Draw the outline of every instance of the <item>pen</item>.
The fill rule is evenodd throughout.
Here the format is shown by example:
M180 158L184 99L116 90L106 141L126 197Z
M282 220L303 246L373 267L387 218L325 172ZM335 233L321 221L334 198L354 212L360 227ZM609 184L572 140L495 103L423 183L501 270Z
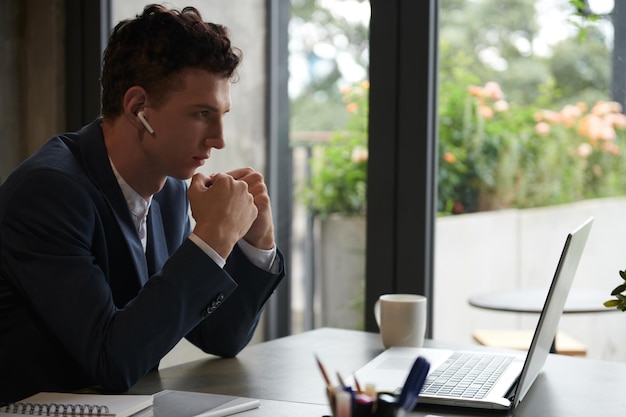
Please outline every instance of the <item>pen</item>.
M424 358L420 356L415 361L411 369L399 396L398 401L398 416L403 416L405 412L411 411L416 405L418 401L418 397L422 387L426 379L430 366L429 362Z

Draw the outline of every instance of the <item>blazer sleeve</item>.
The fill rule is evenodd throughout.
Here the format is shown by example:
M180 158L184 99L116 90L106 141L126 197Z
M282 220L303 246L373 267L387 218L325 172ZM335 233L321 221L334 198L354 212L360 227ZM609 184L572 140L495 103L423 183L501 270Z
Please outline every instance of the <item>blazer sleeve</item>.
M233 357L246 346L253 336L265 304L285 275L284 270L284 259L281 252L277 251L278 260L281 266L280 271L276 274L265 271L257 267L248 260L239 247L235 246L234 250L227 260L225 269L233 279L237 282L238 286L231 296L221 304L220 308L198 325L187 335L187 339L206 352L225 357Z
M211 315L206 308L216 300L227 300L238 286L226 271L216 266L196 245L187 240L168 258L161 271L151 277L135 298L121 308L116 308L106 274L100 264L107 253L102 249L104 229L118 225L103 224L96 201L102 200L97 189L86 187L76 177L53 170L40 170L12 183L12 188L4 193L1 236L3 277L8 280L28 305L36 319L73 357L93 382L113 391L125 391L153 367L178 341ZM224 317L210 320L219 329L229 328L220 321L230 321ZM231 313L237 309L233 305L229 307Z

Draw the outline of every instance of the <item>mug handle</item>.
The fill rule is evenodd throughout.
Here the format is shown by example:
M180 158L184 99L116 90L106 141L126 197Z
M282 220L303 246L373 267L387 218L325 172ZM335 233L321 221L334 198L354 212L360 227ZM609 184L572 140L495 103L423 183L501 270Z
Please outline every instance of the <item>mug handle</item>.
M380 329L380 300L377 300L374 305L374 313L377 325Z

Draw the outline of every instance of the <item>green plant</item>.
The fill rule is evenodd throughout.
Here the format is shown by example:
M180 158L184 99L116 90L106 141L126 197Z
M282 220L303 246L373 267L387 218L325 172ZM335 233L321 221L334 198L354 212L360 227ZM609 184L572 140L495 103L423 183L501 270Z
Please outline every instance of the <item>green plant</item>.
M626 271L619 271L620 276L624 282L616 287L611 293L611 295L617 298L604 302L604 306L608 308L614 308L618 309L622 311L626 311Z
M574 9L570 18L569 21L572 24L578 29L578 33L577 37L580 42L586 39L587 35L587 27L596 22L598 22L601 18L600 16L590 11L586 1L584 0L569 0L569 3Z
M344 129L335 131L327 142L313 147L312 157L309 161L311 172L310 182L301 189L301 195L308 208L317 216L324 217L334 213L350 216L361 215L365 213L366 207L366 193L368 150L368 103L369 84L366 80L343 90L343 99L346 105L346 109L350 116Z

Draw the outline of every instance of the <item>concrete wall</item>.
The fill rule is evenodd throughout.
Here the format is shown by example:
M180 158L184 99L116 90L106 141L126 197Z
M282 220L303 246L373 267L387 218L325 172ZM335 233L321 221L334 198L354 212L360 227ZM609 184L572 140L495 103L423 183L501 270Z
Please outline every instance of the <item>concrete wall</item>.
M595 220L573 284L573 288L605 290L609 300L611 290L621 282L618 271L626 268L626 243L622 237L626 235L626 198L609 198L537 209L496 211L439 218L436 222L434 325L434 339L473 344L471 330L479 328L506 329L534 329L538 315L488 311L469 306L468 300L472 295L489 291L528 288L547 288L554 273L567 233L591 215ZM626 361L626 313L608 312L599 314L576 314L563 316L558 328L587 345L589 358Z

